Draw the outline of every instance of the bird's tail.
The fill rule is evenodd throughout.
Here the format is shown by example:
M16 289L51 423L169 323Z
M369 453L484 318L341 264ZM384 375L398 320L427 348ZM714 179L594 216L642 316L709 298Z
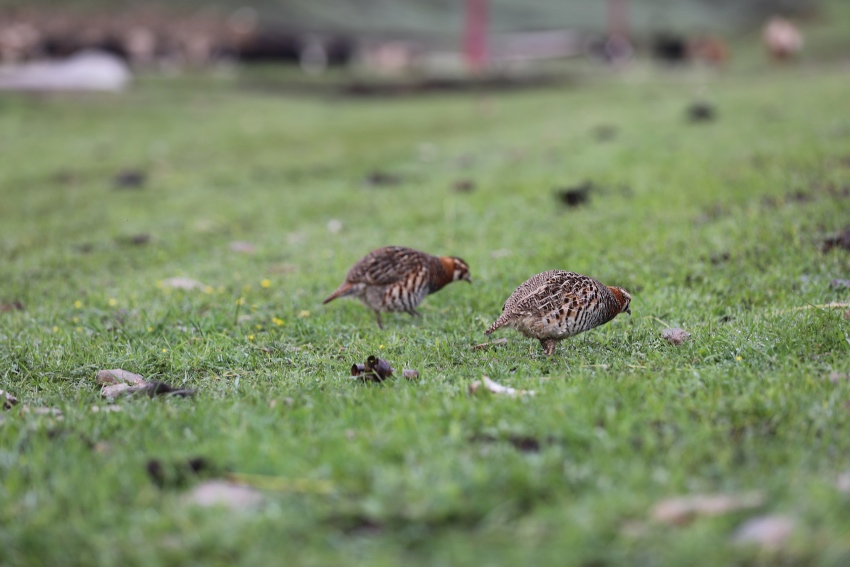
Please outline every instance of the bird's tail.
M499 316L495 322L485 331L485 335L489 335L510 321L512 317L508 314L503 313L503 314Z
M334 292L323 301L323 304L326 304L339 297L349 295L352 291L353 286L351 283L345 282Z

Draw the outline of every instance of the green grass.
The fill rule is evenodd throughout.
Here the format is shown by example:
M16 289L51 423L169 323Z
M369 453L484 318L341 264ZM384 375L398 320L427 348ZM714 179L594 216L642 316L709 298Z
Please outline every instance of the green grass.
M0 386L31 407L60 407L63 420L12 410L0 413L0 565L234 564L355 565L557 564L562 565L847 565L850 561L850 496L835 489L837 475L850 471L850 379L831 383L829 373L850 371L850 322L840 310L810 307L849 299L829 283L850 273L850 252L820 252L820 241L850 223L849 119L845 71L788 68L745 76L633 72L573 88L502 95L377 100L295 99L243 90L238 82L222 79L141 80L127 95L0 99L0 303L22 302L24 311L0 312ZM538 344L505 330L510 343L497 351L472 351L512 290L530 275L553 267L574 270L632 291L632 315L560 344L555 357L546 360ZM421 320L391 313L379 331L370 312L352 300L320 305L355 260L376 246L400 244L467 259L475 284L454 284L425 300ZM145 471L149 458L172 464L201 455L221 470L331 482L332 494L272 490L266 507L246 513L188 507L182 486L157 487ZM651 522L650 507L670 495L762 490L764 506L673 528ZM90 411L105 404L93 377L101 368L121 368L199 390L196 399L125 399L118 414ZM774 554L729 543L738 524L757 514L788 514L798 521L793 538ZM395 378L382 385L354 383L347 370L372 352L422 375L416 383ZM512 387L537 390L533 399L467 395L468 384L483 374ZM598 186L586 207L568 210L556 203L552 190L588 179ZM113 191L110 178L128 166L147 170L150 182L141 190ZM700 95L717 105L718 121L688 124L684 109ZM188 292L163 290L157 283L172 276L196 277L210 288ZM377 169L405 177L398 187L370 187L362 179ZM693 338L677 349L659 337L665 325L685 327ZM540 442L539 452L519 452L509 441L529 436ZM616 128L615 139L600 143L593 133L603 124ZM474 193L455 193L450 187L461 178L475 181ZM252 256L229 251L235 239L255 244ZM150 234L148 245L132 245L129 237ZM343 221L339 234L326 229L331 218Z

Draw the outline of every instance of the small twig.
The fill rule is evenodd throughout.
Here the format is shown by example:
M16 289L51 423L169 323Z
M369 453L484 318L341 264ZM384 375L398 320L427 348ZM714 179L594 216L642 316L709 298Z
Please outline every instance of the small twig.
M779 315L780 314L799 311L811 309L820 309L824 310L829 309L845 308L850 307L850 303L846 303L832 302L834 303L818 304L811 304L804 306L788 309L778 311Z
M478 350L483 350L491 347L495 347L508 344L508 338L501 338L494 341L475 345L472 348L473 351Z
M670 325L659 318L658 318L654 316L647 316L643 318L646 319L651 319L657 321L669 329Z
M234 327L238 327L238 319L240 310L243 300L241 297L236 300L236 307L234 317Z
M482 376L482 380L473 382L469 385L468 390L470 394L474 394L483 387L486 390L496 394L505 394L513 397L523 395L534 396L536 392L529 390L520 390L510 387L504 386L495 382L485 375L486 376Z
M318 494L328 494L334 492L334 486L330 481L304 478L290 478L256 474L236 472L230 472L225 475L227 479L233 482L258 489L279 492L313 493Z

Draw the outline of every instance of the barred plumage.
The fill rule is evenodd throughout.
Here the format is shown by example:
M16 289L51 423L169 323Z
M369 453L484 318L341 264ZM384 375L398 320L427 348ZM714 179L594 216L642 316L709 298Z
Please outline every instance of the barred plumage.
M525 336L538 339L549 357L553 354L557 342L608 322L622 312L631 313L629 305L631 298L627 291L618 287L609 287L590 277L567 271L553 270L535 275L517 288L508 299L503 307L503 312L484 334L489 335L502 326L514 328Z
M438 257L409 248L394 246L375 249L357 262L349 271L343 284L322 303L327 303L339 297L354 296L375 311L378 324L382 329L381 311L406 312L412 315L419 315L416 309L426 295L437 291L449 283L460 280L471 282L468 265L462 259L455 257Z

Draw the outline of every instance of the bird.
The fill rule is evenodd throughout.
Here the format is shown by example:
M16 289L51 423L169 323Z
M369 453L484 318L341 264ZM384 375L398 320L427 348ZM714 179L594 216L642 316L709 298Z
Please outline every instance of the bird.
M406 247L396 246L387 246L372 251L358 261L348 272L343 283L322 302L326 304L339 297L354 296L375 312L379 328L383 329L381 312L406 312L413 316L420 315L416 308L426 296L439 290L450 283L461 280L472 283L468 265L462 258L445 256L439 257Z
M553 356L557 342L609 322L619 314L625 312L631 315L630 304L631 296L624 288L607 286L593 278L573 272L558 270L550 270L538 274L528 279L513 292L504 305L502 313L484 333L488 336L501 327L505 326L515 329L527 337L538 339L547 356Z

